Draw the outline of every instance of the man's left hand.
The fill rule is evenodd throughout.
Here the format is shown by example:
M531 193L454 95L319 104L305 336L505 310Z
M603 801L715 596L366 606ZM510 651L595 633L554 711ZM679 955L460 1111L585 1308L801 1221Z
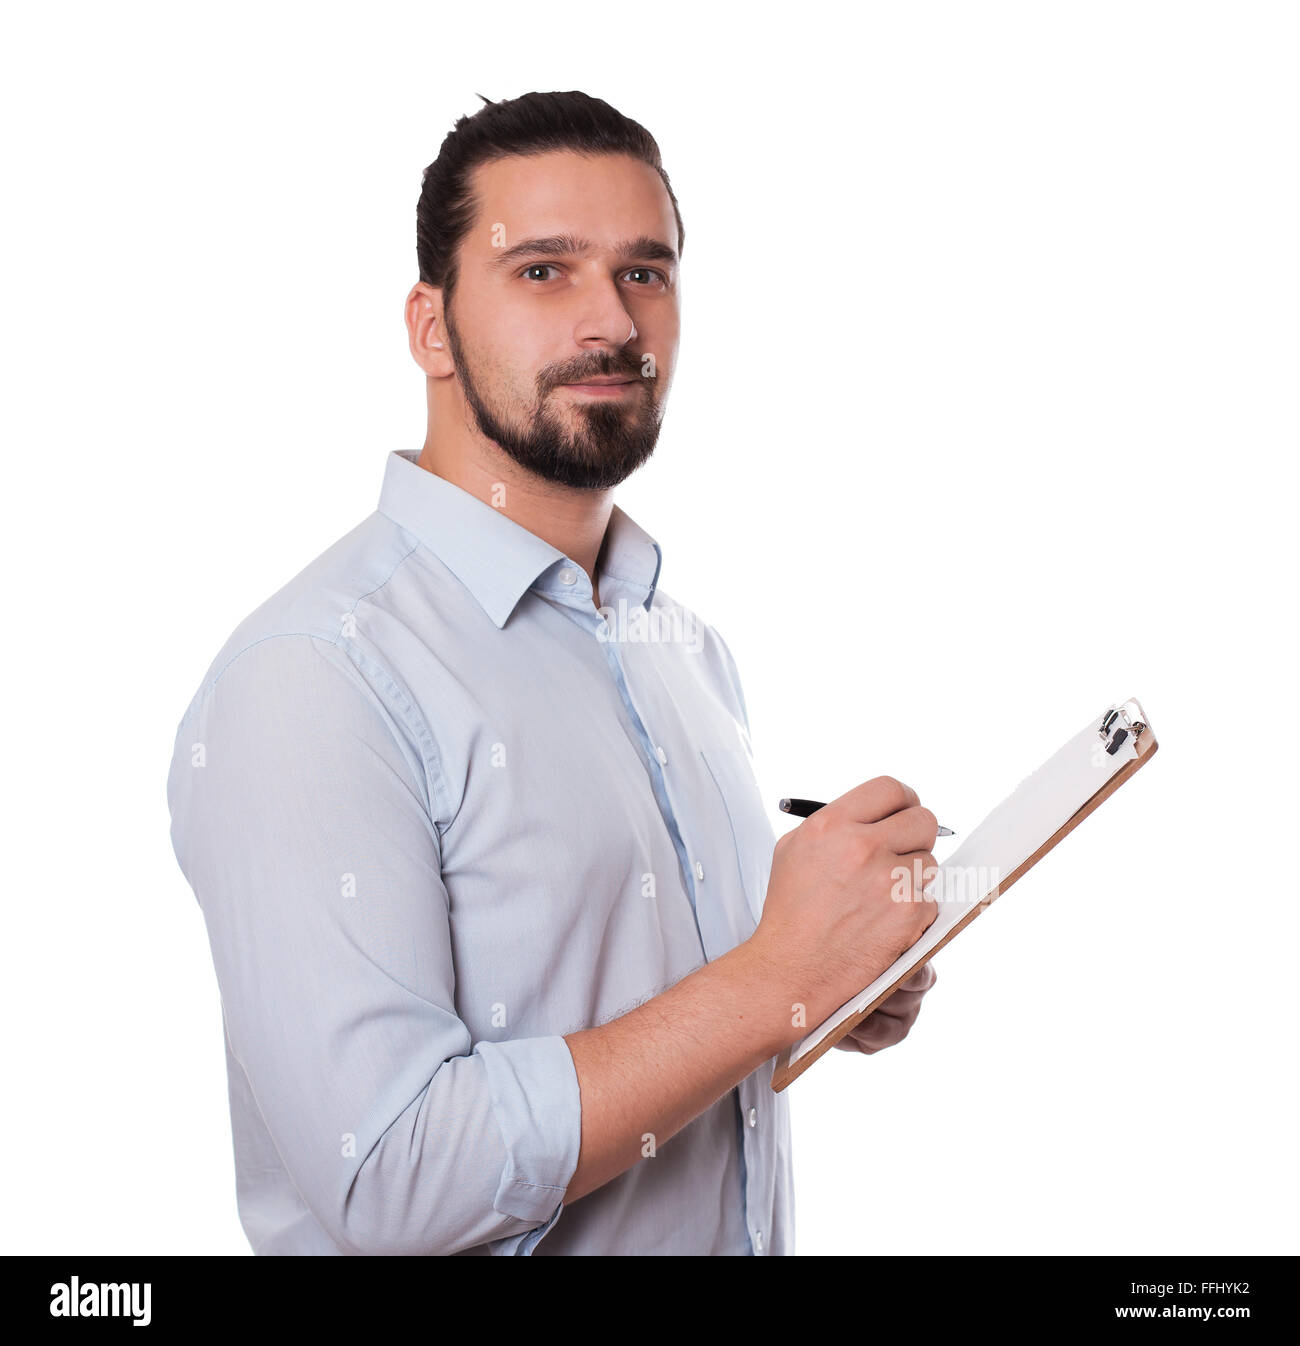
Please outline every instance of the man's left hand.
M900 1042L907 1036L920 1011L922 998L935 983L937 976L931 963L927 963L900 984L893 994L835 1045L841 1049L871 1054Z

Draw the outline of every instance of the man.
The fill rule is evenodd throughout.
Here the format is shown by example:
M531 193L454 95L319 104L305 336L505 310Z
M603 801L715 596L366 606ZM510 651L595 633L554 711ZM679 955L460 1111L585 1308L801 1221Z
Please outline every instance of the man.
M659 589L659 546L612 502L612 489L652 454L678 348L681 218L652 137L605 103L578 93L530 94L460 119L425 174L416 222L420 278L405 301L410 348L427 381L428 427L422 451L390 453L378 509L241 624L214 661L179 728L169 782L173 845L206 919L221 993L241 1220L256 1253L634 1253L767 1254L793 1251L793 1220L787 1099L770 1088L775 1056L887 967L934 919L934 903L890 898L898 866L933 865L934 816L891 778L867 781L776 842L750 766L747 716L735 664L721 637ZM933 974L926 971L861 1025L851 1047L870 1053L905 1036Z

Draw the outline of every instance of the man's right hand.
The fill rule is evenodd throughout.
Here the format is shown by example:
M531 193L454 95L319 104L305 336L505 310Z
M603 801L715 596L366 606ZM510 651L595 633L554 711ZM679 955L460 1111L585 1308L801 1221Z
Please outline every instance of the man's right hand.
M938 914L933 900L895 901L896 868L907 870L898 895L911 897L925 882L937 829L935 815L919 806L915 793L894 779L877 778L831 802L777 842L763 916L752 936L648 1001L611 1021L565 1035L578 1077L582 1123L578 1165L566 1189L565 1202L574 1202L642 1160L647 1133L661 1145L808 1029L795 1027L795 1005L803 1004L805 1024L814 1026L861 990L919 938ZM913 885L912 865L921 861L922 884Z
M877 777L830 802L777 840L762 918L747 944L769 971L764 983L781 997L782 1012L793 1021L795 1005L803 1005L806 1025L815 1026L864 988L918 940L938 914L937 904L922 891L934 876L937 864L931 852L939 830L935 814L921 806L914 790L891 777ZM791 1025L789 1040L795 1042L807 1032Z

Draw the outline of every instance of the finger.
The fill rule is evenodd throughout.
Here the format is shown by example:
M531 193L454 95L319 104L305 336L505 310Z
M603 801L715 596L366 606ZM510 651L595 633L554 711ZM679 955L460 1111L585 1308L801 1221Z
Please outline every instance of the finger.
M926 963L911 974L899 984L899 990L927 992L935 983L937 979L937 974L932 963Z
M827 811L832 809L854 821L872 823L918 804L918 796L910 787L891 777L884 776L875 778L855 787L826 805Z
M891 878L895 883L906 885L898 891L907 895L899 900L913 900L932 899L936 891L935 882L939 874L939 868L932 854L927 851L913 851L898 854L896 863L891 867Z
M892 848L900 855L909 852L929 852L936 842L938 827L937 816L929 809L917 803L892 814L880 824Z
M874 1052L896 1044L902 1041L911 1026L909 1022L893 1016L886 1016L877 1011L870 1015L854 1032L854 1036L864 1052Z
M880 1013L895 1017L906 1017L914 1020L919 1012L924 992L904 991L900 989L888 997L873 1013Z

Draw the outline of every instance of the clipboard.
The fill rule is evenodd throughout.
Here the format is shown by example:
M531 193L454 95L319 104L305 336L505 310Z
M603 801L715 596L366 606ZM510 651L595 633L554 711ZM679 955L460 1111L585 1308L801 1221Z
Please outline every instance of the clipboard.
M1092 813L1153 756L1159 744L1139 701L1130 699L1105 709L1015 789L939 867L924 891L938 902L939 914L919 940L864 989L778 1057L770 1087L780 1093L880 1005L905 981Z

